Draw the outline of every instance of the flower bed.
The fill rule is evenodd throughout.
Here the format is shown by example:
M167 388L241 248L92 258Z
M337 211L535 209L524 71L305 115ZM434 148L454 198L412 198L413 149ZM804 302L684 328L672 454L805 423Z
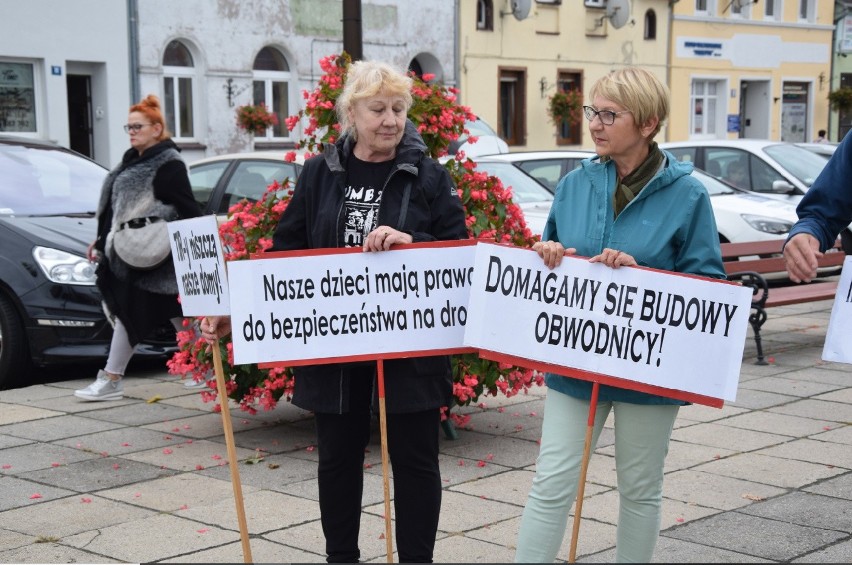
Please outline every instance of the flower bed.
M485 239L527 247L537 239L526 226L520 208L512 202L511 194L498 179L476 170L473 162L460 154L445 164L453 179L467 214L466 224L471 237ZM253 203L244 200L230 208L228 220L219 227L227 261L246 259L253 253L262 252L270 247L272 233L289 199L277 184L272 184L261 200ZM429 83L432 77L424 75L422 80L415 77L414 103L408 117L417 125L433 157L446 156L449 144L463 133L465 120L474 118L471 109L456 103L457 90ZM291 132L300 121L307 121L304 130L305 137L298 142L297 149L306 149L308 157L321 150L326 143L333 143L340 134L333 106L341 90L350 59L345 55L324 57L320 62L324 73L314 91L304 93L305 109L285 121ZM543 382L543 375L528 369L481 359L476 353L453 356L454 397L457 405L475 403L484 395L515 395ZM220 342L228 395L244 410L254 413L258 408L271 409L281 400L291 398L294 377L290 368L260 369L255 365L234 365L231 338L224 338ZM212 354L193 331L178 333L179 350L168 363L170 372L174 374L190 373L201 379L212 367ZM470 416L449 413L459 426L465 424ZM215 391L209 390L201 392L205 401L217 402ZM285 157L294 161L295 151Z

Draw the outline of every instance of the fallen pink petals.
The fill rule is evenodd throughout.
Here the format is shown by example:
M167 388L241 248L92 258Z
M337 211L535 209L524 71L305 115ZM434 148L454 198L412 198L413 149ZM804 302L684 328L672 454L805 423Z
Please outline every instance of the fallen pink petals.
M458 466L464 466L465 464L465 463L462 459L458 460Z
M214 454L211 458L215 460L221 460L222 458L222 456L217 454Z
M169 440L173 439L172 436L168 435L166 435L162 438L165 440Z
M195 467L196 470L203 470L205 467L203 465L197 464Z
M173 450L166 448L162 450L162 453L168 455L173 453Z
M210 530L207 528L203 528L198 530L197 529L197 533L203 534L208 532Z
M372 464L368 463L365 463L364 465L364 469L368 469L372 468Z
M12 465L8 464L4 464L3 466L2 464L2 469L11 469L12 467Z
M121 444L121 446L126 447L131 446L131 444L127 442L125 442Z
M493 460L494 456L492 453L488 453L486 457L486 460L491 461Z
M314 446L308 446L305 451L312 452L316 449L315 448Z
M42 497L42 495L38 493L34 493L28 498L33 499L41 499Z
M137 493L139 492L135 493L134 494L134 498L138 498L141 497L141 493Z
M187 510L189 508L188 505L185 504L181 506L180 505L179 510Z
M60 463L54 462L52 464L51 462L51 467L60 467L61 465Z
M485 467L486 465L485 461L480 460L480 461L477 462L477 466L480 467Z
M684 522L684 518L680 517L679 517L675 519L677 520L676 521L680 523Z
M81 503L91 503L92 501L92 499L90 498L84 497L82 498L81 499Z

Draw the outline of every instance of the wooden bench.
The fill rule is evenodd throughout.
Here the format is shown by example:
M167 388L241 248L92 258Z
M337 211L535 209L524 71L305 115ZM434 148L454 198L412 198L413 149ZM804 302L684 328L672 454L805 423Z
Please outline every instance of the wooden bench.
M765 275L781 273L786 273L786 266L781 252L785 239L776 240L721 244L722 256L725 270L730 280L739 281L745 286L751 287L753 295L749 323L753 330L757 353L757 365L766 365L760 332L767 319L766 308L830 299L835 297L838 282L817 279L810 283L795 284L784 278L788 283L784 286L771 286ZM829 250L819 262L819 267L839 270L843 264L845 257L839 238L833 249Z

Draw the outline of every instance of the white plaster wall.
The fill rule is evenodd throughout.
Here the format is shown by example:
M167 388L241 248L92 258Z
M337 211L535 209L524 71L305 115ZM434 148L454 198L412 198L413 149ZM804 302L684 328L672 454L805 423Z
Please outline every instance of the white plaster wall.
M0 0L0 58L24 59L35 64L38 132L35 137L53 140L65 146L69 143L66 77L69 71L92 75L93 107L101 106L105 117L94 120L94 159L108 168L114 166L128 147L127 136L120 127L125 123L130 100L127 17L125 0L76 0L72 2L52 0ZM61 66L62 75L51 75L51 66Z
M184 156L189 163L201 157L250 150L250 139L235 126L235 107L251 102L251 70L255 56L263 46L275 46L286 55L292 75L290 97L301 108L303 100L301 91L313 89L322 72L318 64L321 57L342 52L342 1L330 0L139 0L140 74L141 96L151 92L162 95L162 54L169 41L180 38L191 48L200 77L195 93L196 141L204 148L184 150ZM455 0L434 0L427 2L377 0L372 2L362 2L362 38L364 59L386 60L404 70L417 55L427 53L440 64L444 84L455 84L454 9ZM234 79L234 85L242 90L229 107L224 86L228 78ZM294 132L293 141L297 140L301 132Z

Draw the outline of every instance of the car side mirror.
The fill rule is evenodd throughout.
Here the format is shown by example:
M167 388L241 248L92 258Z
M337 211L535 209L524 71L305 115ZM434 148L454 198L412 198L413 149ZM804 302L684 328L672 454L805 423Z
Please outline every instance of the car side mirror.
M797 193L796 188L791 184L787 181L783 180L775 180L772 184L772 193L792 195Z

